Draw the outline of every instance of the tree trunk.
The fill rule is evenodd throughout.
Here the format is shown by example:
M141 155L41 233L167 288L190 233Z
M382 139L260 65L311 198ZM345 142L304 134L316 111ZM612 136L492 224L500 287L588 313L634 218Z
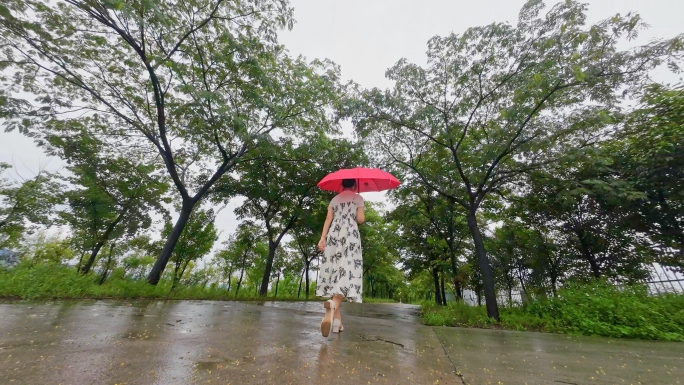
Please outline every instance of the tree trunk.
M576 232L579 239L582 252L583 255L590 265L590 267L595 278L600 278L601 276L600 268L594 254L591 251L588 244L587 244L585 235L583 231Z
M492 270L484 245L481 233L477 221L474 210L471 210L468 216L468 224L474 243L477 257L482 277L488 318L495 318L498 323L500 319Z
M104 242L100 241L98 241L95 245L91 252L90 256L86 262L85 265L82 266L81 271L82 274L87 274L90 270L94 264L96 260L98 254L104 244Z
M454 277L454 287L456 296L458 301L464 300L463 299L463 289L461 281L459 277Z
M242 257L241 267L240 270L241 270L239 279L237 285L236 294L235 292L235 297L239 296L238 295L243 278L245 270L247 257L247 253L245 252Z
M435 301L437 305L442 306L441 292L440 287L438 272L437 268L433 268L432 272L434 284L435 286Z
M303 279L304 277L305 269L303 269L301 276L300 274L300 279L298 291L297 298L299 299L301 294L302 288Z
M83 260L84 257L86 253L85 249L81 254L79 261L77 265L77 271L81 271L81 267Z
M267 296L268 286L270 281L273 263L274 262L275 254L278 245L276 241L269 239L269 251L264 273L259 293L260 296Z
M320 268L320 254L317 258L317 265L316 278L315 282L318 284ZM308 291L308 288L307 289Z
M274 298L277 298L278 289L280 277L280 272L278 272L276 283Z
M451 267L452 267L453 279L455 290L456 298L458 302L462 299L462 295L460 289L460 284L458 266L457 268L455 253L452 252L450 257Z
M243 267L241 270L240 276L237 284L236 289L235 297L237 298L241 285L243 279L244 273L244 264Z
M191 200L183 201L179 217L164 245L162 252L161 252L148 276L148 284L157 285L165 268L169 261L177 243L184 229L188 222L195 205L195 202Z
M183 266L180 272L180 273L177 278L177 281L181 281L179 280L183 277L185 270L186 272L187 266L188 266L190 261L189 260L185 260L187 261L184 261Z
M106 280L109 272L110 266L112 260L113 250L115 245L113 242L110 248L107 262L106 264L103 272L99 281L99 285L103 285Z
M229 294L230 293L231 287L231 282L232 272L233 272L231 267L231 270L229 270L228 279L228 286L227 290Z
M172 285L171 289L173 290L176 286L179 279L178 274L180 269L181 263L181 261L177 261L179 262L176 262L173 274L172 281Z
M310 289L310 281L309 277L310 265L311 261L307 260L305 267L305 282L306 286L305 291L305 295L307 300L309 299Z
M103 234L98 240L96 244L91 253L91 255L86 263L83 267L81 271L84 274L88 273L92 267L95 261L98 254L102 247L109 239L112 233L116 227L124 217L128 210L131 201L129 201L124 207L115 220L111 223L109 225Z
M445 284L444 273L442 273L441 276L441 289L442 303L445 307L447 304L447 303L445 291Z

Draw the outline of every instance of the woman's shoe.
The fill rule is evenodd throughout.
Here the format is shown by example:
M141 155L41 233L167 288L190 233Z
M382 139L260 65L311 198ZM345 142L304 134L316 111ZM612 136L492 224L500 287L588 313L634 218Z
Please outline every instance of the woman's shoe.
M334 333L338 333L342 330L342 326L341 321L340 319L335 319L333 320L332 331Z
M329 301L324 302L325 314L321 323L321 330L323 337L328 337L333 329L333 317L335 309L335 303L331 300L327 300Z

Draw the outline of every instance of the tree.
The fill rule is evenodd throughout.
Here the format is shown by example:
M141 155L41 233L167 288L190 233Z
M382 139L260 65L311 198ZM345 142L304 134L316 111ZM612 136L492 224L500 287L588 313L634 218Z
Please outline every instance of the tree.
M308 299L310 295L310 279L311 263L323 254L318 248L318 244L327 213L328 202L322 192L315 195L313 204L306 207L305 210L296 222L292 230L292 241L293 247L297 249L301 255L303 268L299 287L301 292L302 281L304 281L305 289L305 298Z
M596 151L584 151L583 156L570 162L561 162L549 169L535 171L528 174L526 195L516 200L514 210L523 222L538 228L555 229L558 244L572 260L576 277L610 277L616 279L641 280L646 276L645 265L652 261L651 253L648 253L637 233L624 225L628 217L623 208L629 206L631 201L640 200L643 196L629 181L616 176L612 166L611 156L605 147Z
M254 153L255 159L249 162L244 162L238 170L241 174L236 186L226 188L230 191L235 191L246 198L244 204L235 210L240 218L255 218L263 222L269 246L269 252L260 288L260 296L266 296L276 251L285 235L294 227L296 223L311 205L315 202L314 193L317 189L317 183L327 174L350 164L355 158L351 143L345 140L332 140L323 135L315 135L300 143L296 143L291 139L281 139L279 146L265 147Z
M657 261L663 265L675 267L684 272L684 187L681 182L684 178L684 89L680 88L673 89L657 85L653 85L645 89L641 101L641 107L632 112L626 120L624 130L611 142L606 145L608 152L613 155L615 173L622 179L630 182L634 189L642 194L641 199L630 200L623 208L629 211L625 226L648 236L651 241L651 247L655 248L660 257Z
M541 17L544 4L538 0L531 0L522 8L517 26L501 23L468 29L461 35L432 38L428 45L428 66L424 68L403 60L387 71L387 77L395 82L395 87L385 92L376 89L363 91L347 105L344 113L351 117L368 148L382 164L394 164L409 171L423 183L452 203L464 208L482 276L488 316L499 320L495 285L477 214L493 193L500 193L522 174L552 162L557 158L553 148L586 146L587 139L597 128L596 122L605 124L621 97L620 91L628 93L648 81L648 71L683 50L682 38L659 40L629 51L621 51L616 47L622 40L634 38L643 25L638 15L616 16L591 26L586 27L586 5L576 1L560 2ZM429 154L429 162L423 163L424 155Z
M401 207L400 212L421 216L429 222L429 226L426 230L432 238L432 242L438 244L445 250L449 260L456 299L462 298L462 276L459 272L459 257L466 245L467 226L465 222L465 213L456 205L446 200L438 194L417 181L410 180L406 183L392 195L393 201ZM396 217L399 222L402 218L402 214ZM406 211L409 204L413 207Z
M175 287L184 275L189 265L207 255L211 250L217 238L217 232L214 223L215 215L213 209L207 210L196 210L189 219L187 229L183 234L171 258L174 268L172 278L172 287ZM165 236L173 230L171 223L167 223L162 233Z
M235 234L232 234L230 238L223 242L223 248L217 251L213 258L212 263L216 265L220 275L220 279L219 283L225 285L229 293L230 293L233 280L233 273L237 271L239 266L241 253L235 253L233 248L231 247L235 242Z
M52 223L55 206L60 203L62 186L58 182L54 175L43 171L31 178L18 181L8 178L6 172L12 169L10 165L5 163L0 163L0 175L6 174L0 178L0 248L16 244L26 232L30 232L40 225L48 225Z
M134 279L141 279L147 275L155 260L153 256L158 254L159 250L163 247L163 241L153 241L149 235L139 235L129 240L122 246L124 257L121 262L124 276L128 274Z
M571 253L565 252L563 256L558 256L555 252L555 248L533 224L520 222L515 216L511 215L502 225L495 230L493 235L488 241L488 250L491 250L491 259L495 277L500 286L506 291L510 307L513 303L512 293L514 289L520 289L523 303L527 301L529 294L537 294L545 296L549 291L555 296L560 280L567 277L567 266L573 262L570 257Z
M80 270L84 273L88 273L94 264L100 251L105 244L118 238L123 235L133 237L141 230L147 229L153 224L151 215L154 211L167 215L166 210L161 204L171 202L164 196L168 190L168 185L159 171L159 167L146 159L144 155L131 151L121 156L111 156L105 144L84 132L80 135L68 137L52 136L48 138L52 154L58 155L68 162L67 170L71 173L65 180L74 188L64 193L70 209L60 212L61 218L70 225L75 237L80 240L79 250L89 250L90 254L84 265L79 263Z
M216 258L223 273L229 280L233 273L239 271L239 276L235 290L235 296L238 296L246 272L252 268L256 260L268 252L267 245L260 241L262 237L262 232L256 224L246 221L239 224L237 231L224 243L224 248L216 254Z
M303 58L292 60L276 42L276 28L293 25L292 9L285 0L267 0L256 3L215 0L132 2L117 0L68 0L64 3L47 3L36 0L9 0L0 7L0 34L4 48L0 62L4 71L13 72L15 76L0 76L4 91L1 115L6 116L5 126L36 137L40 144L41 132L68 134L83 127L113 147L133 147L156 153L162 161L181 202L179 215L148 278L151 284L157 283L196 205L211 192L212 187L247 154L256 148L276 129L290 135L330 126L326 107L335 96L339 69L327 62L306 63ZM20 92L29 93L30 97L15 97Z
M73 258L74 256L73 250L69 247L67 240L56 236L50 236L43 232L39 232L35 238L30 240L21 246L24 250L22 254L26 255L32 264L48 263L53 264L61 264L67 262Z
M294 250L282 246L281 244L276 251L276 255L274 260L271 281L275 278L276 282L273 290L273 297L277 299L280 283L282 277L285 279L287 284L289 281L288 272L292 270L293 261L294 262L298 260L294 256Z
M425 207L415 195L406 195L389 215L388 218L396 223L400 234L400 239L397 243L401 251L400 258L403 269L408 272L408 279L412 281L425 270L429 271L433 286L434 299L439 306L447 303L443 295L445 291L439 276L452 265L450 259L451 254L447 244L436 229L432 221L433 217L427 212ZM396 195L404 195L405 191Z

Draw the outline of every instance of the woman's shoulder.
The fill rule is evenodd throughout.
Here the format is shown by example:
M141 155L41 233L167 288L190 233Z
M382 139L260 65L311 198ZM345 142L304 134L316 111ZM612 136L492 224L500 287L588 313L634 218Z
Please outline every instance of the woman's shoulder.
M360 194L358 194L352 191L343 191L335 196L332 201L332 202L339 203L350 202L352 201L363 200L363 199Z

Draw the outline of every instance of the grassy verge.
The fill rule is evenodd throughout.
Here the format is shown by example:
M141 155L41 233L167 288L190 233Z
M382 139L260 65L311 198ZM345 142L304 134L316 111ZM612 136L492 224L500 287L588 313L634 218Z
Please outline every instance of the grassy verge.
M154 286L148 284L144 281L133 280L113 277L109 279L102 285L96 283L97 277L91 274L87 275L79 274L74 268L50 265L37 265L32 267L26 266L20 266L8 271L0 269L0 298L32 300L37 299L81 299L85 298L96 299L128 299L132 298L151 299L200 300L230 300L255 301L274 300L272 297L261 297L242 291L238 297L222 288L180 285L172 290L170 282L162 280L158 285ZM305 298L285 297L281 295L275 300L282 301L299 301Z
M389 298L378 298L364 297L363 300L364 303L399 303L393 299Z
M500 324L488 318L484 307L469 306L461 303L454 303L442 308L429 302L422 305L422 317L426 324L436 326L455 326L506 329L603 336L609 337L672 341L684 341L684 295L670 294L655 296L649 296L645 287L636 286L619 289L607 283L597 282L592 284L572 285L559 291L557 297L534 302L525 307L515 308L503 308L500 312L501 320Z

